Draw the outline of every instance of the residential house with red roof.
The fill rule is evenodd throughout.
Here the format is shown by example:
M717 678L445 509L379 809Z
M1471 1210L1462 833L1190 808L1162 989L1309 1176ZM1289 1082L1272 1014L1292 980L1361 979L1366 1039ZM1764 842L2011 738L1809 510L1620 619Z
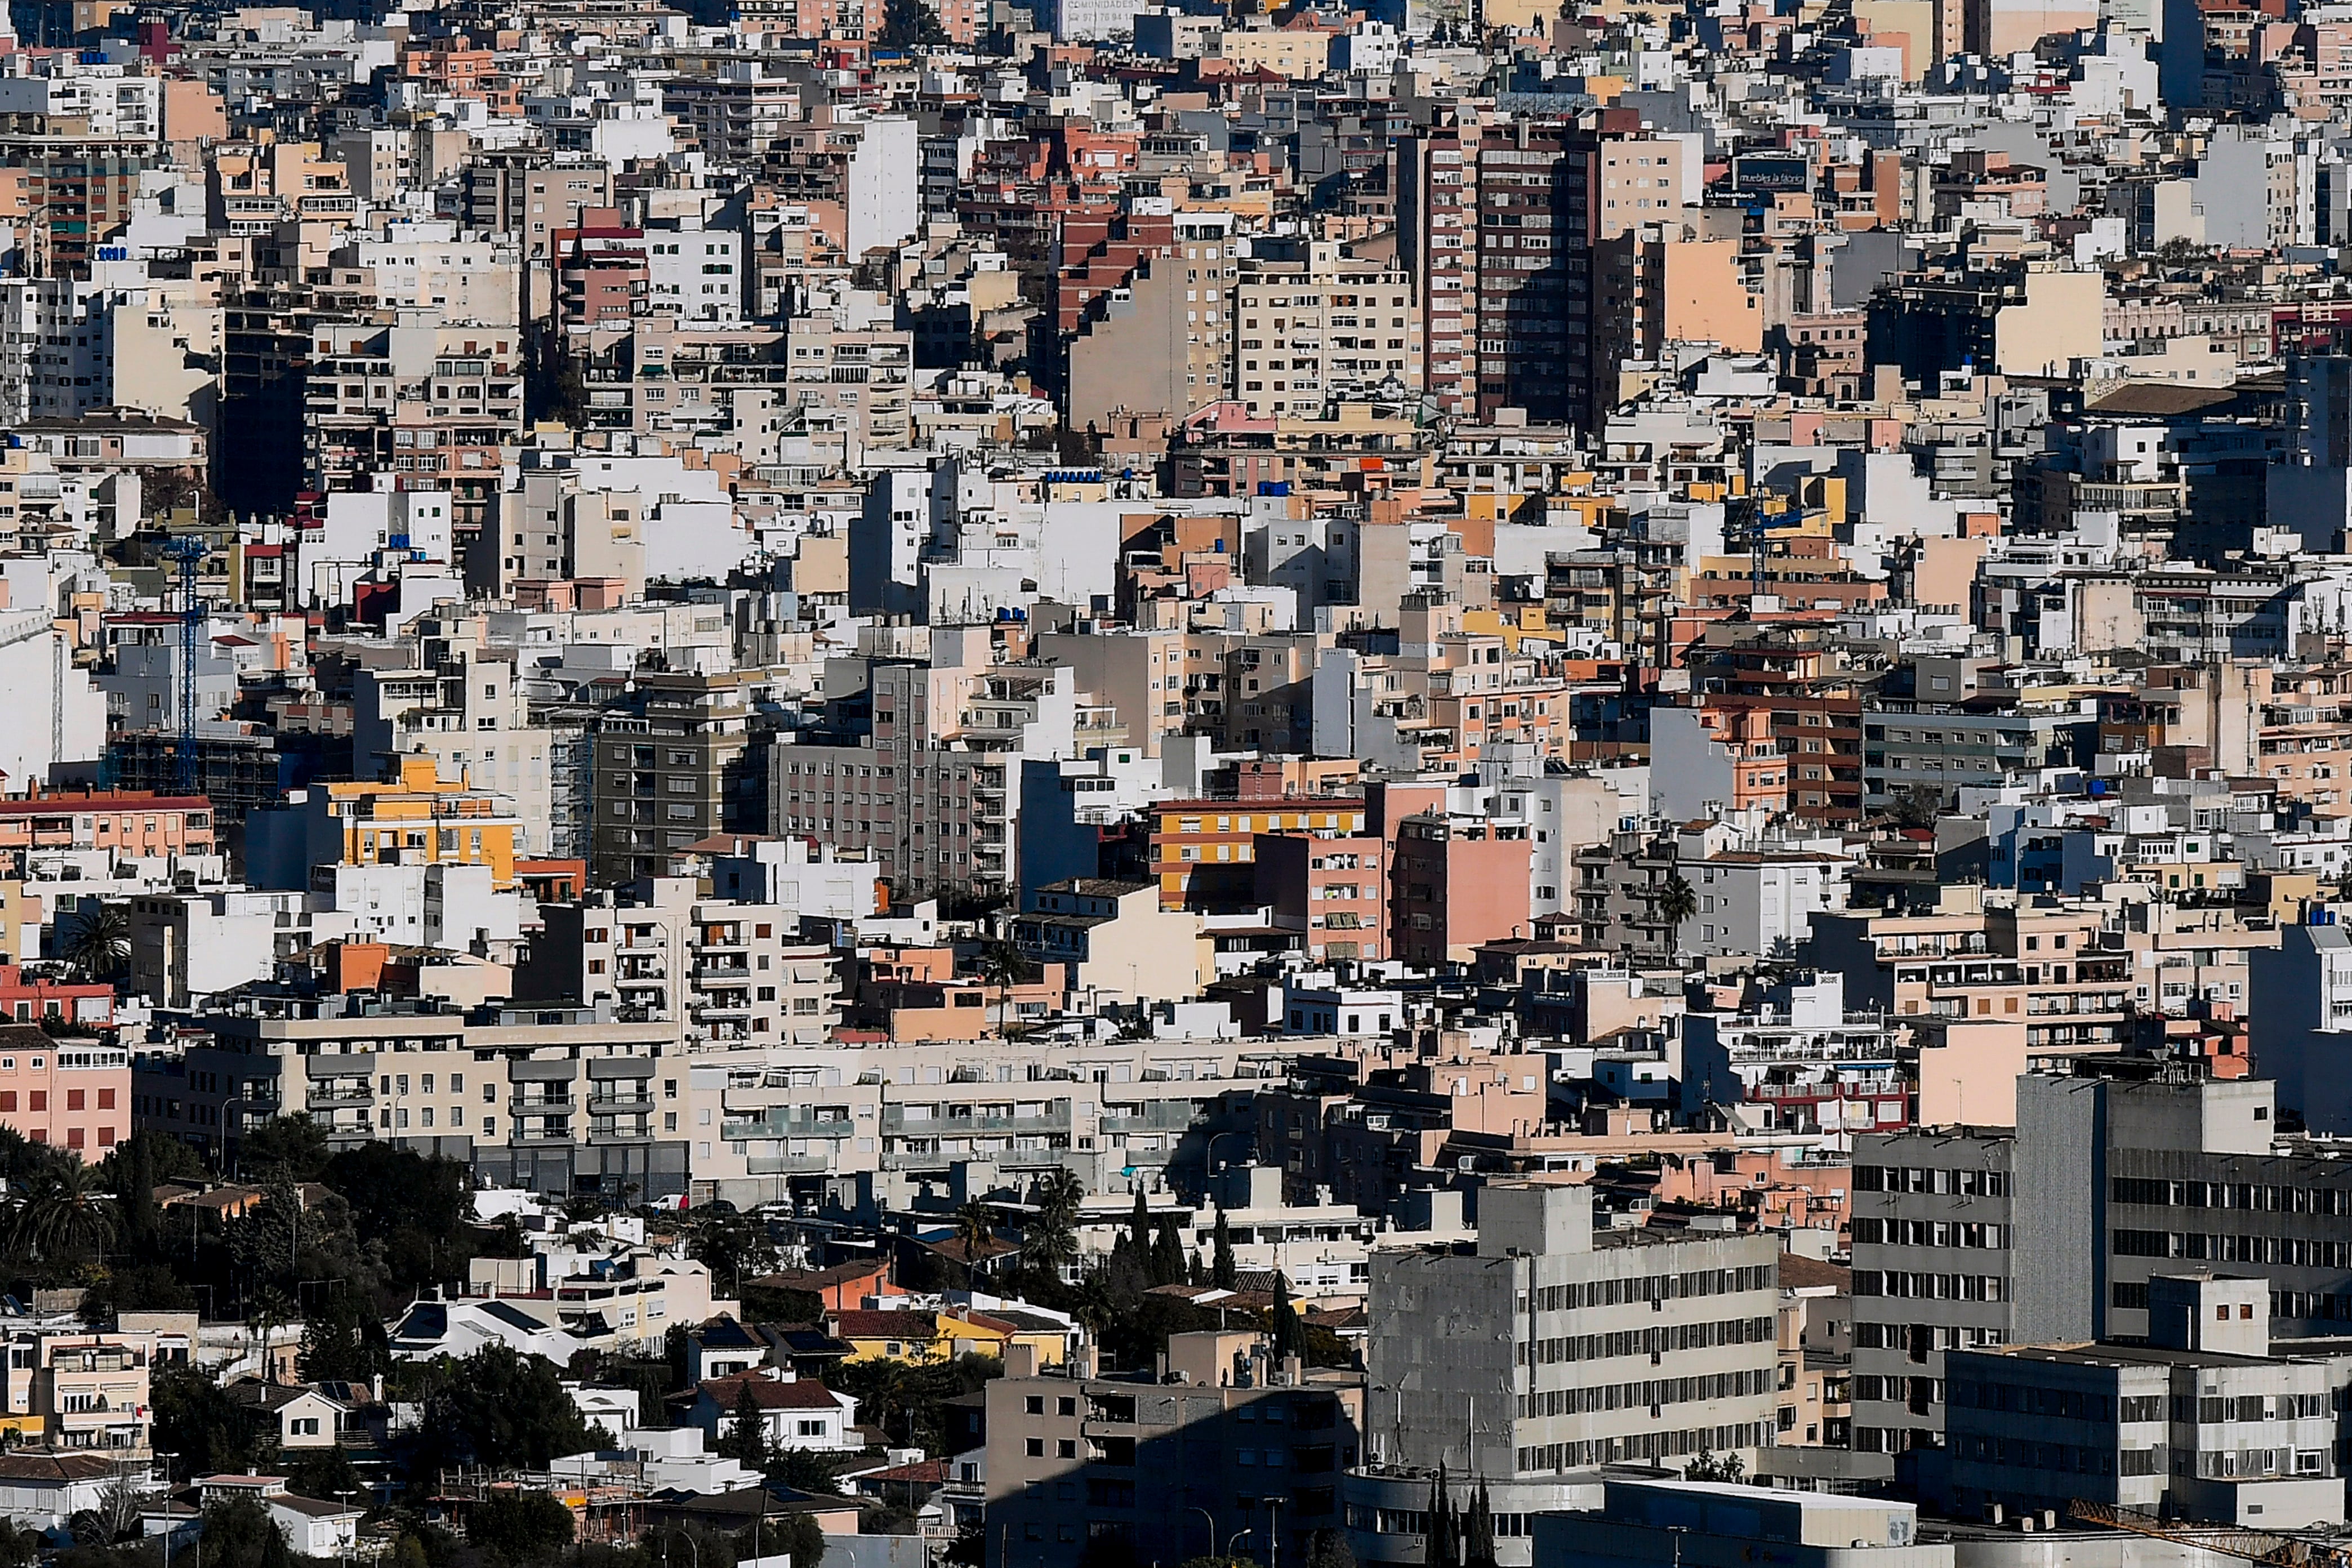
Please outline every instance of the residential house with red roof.
M863 1438L854 1434L857 1399L833 1391L821 1383L764 1369L699 1383L686 1424L700 1428L714 1445L736 1421L747 1390L767 1429L768 1441L776 1447L832 1451L856 1450L863 1447Z

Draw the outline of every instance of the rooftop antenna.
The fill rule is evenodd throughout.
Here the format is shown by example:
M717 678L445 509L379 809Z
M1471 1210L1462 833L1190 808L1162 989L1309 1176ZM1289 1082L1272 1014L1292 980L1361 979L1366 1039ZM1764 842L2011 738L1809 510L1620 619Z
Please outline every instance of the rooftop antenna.
M178 734L174 748L174 789L183 796L196 794L200 778L196 744L196 658L205 614L197 585L197 569L206 549L203 542L191 534L170 538L162 550L165 558L177 565L181 600L180 621L181 658L177 673Z

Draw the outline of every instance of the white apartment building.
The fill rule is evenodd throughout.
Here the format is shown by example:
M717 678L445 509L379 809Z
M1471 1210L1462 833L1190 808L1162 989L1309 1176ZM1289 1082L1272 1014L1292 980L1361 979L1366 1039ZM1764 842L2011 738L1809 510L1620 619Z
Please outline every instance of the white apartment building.
M462 645L442 645L446 651L428 668L416 669L361 668L353 675L353 755L362 772L394 773L401 756L424 755L434 757L439 778L464 778L470 786L505 795L515 803L518 854L548 855L555 805L551 763L556 742L551 731L531 721L530 705L511 658L487 658Z
M632 1188L646 1202L682 1195L688 1183L684 1125L688 1079L679 1026L669 1021L617 1022L608 1009L521 1005L476 1023L466 1011L426 1004L387 1005L364 996L299 997L260 994L201 1016L207 1040L174 1055L150 1053L132 1061L134 1125L221 1152L238 1142L246 1127L282 1115L309 1114L336 1148L375 1138L465 1162L487 1183L562 1194L588 1183L617 1194Z
M1065 1041L1051 1048L989 1039L871 1047L847 1045L697 1056L693 1062L690 1130L696 1202L716 1195L741 1205L843 1190L843 1178L876 1205L909 1200L923 1184L1023 1191L1053 1167L1072 1168L1095 1191L1156 1182L1170 1164L1204 1160L1208 1137L1249 1125L1238 1099L1286 1074L1290 1054L1328 1047L1328 1042L1179 1039Z
M24 74L0 75L0 115L38 115L87 121L87 134L93 139L157 139L162 133L163 77L131 73L121 63L87 61L70 50L38 57Z
M622 1019L677 1022L688 1042L721 1048L823 1045L843 1017L843 990L833 951L801 938L801 910L772 903L732 902L699 898L693 878L657 878L640 882L622 895L602 889L578 903L542 905L542 927L516 981L519 996L614 1006Z
M415 559L443 563L454 561L452 495L441 488L395 488L391 474L379 474L369 489L332 491L307 517L295 540L299 575L290 585L308 607L319 610L352 604L353 587L386 552L404 553Z
M1375 389L1393 383L1395 396L1419 392L1423 373L1420 319L1409 274L1343 256L1337 243L1315 240L1283 250L1274 241L1259 240L1258 252L1242 262L1234 285L1233 396L1254 416L1318 417L1329 401L1367 396Z
M331 266L334 283L370 293L381 306L437 308L446 322L513 328L521 321L520 247L511 236L466 233L451 221L410 219L386 223L375 233L355 233L332 254Z
M742 319L744 297L742 237L730 231L682 225L647 229L645 238L648 284L646 308L653 312L675 314L688 321L731 322Z

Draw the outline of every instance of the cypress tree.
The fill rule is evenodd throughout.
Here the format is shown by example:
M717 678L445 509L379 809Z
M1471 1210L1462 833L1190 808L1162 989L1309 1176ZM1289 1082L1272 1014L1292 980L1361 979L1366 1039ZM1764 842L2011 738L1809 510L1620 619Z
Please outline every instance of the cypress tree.
M1174 1216L1166 1216L1160 1221L1151 1253L1151 1270L1154 1285L1181 1284L1186 1279L1186 1253L1179 1236Z
M1149 1258L1152 1242L1149 1208L1142 1188L1139 1185L1134 1191L1134 1203L1129 1228L1129 1237L1137 1255L1142 1258Z

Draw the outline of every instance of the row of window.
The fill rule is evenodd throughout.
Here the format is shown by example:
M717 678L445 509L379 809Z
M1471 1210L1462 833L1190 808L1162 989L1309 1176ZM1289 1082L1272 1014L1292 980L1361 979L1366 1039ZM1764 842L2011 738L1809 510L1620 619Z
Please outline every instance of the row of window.
M1853 1191L1967 1195L2002 1196L2008 1194L2009 1177L2006 1172L1988 1170L1905 1167L1857 1163L1853 1169Z
M1852 1239L1855 1244L1948 1247L2002 1248L2012 1245L2012 1227L2000 1224L1857 1218L1852 1221Z
M1706 1321L1684 1322L1623 1331L1546 1338L1519 1345L1519 1364L1550 1364L1769 1342L1775 1336L1775 1320L1769 1316Z
M2115 1256L2158 1258L2187 1258L2295 1267L2336 1268L2352 1268L2352 1242L2293 1237L2221 1235L2191 1232L2168 1232L2117 1228L2112 1234L2112 1246Z
M1947 1273L1855 1270L1853 1293L1856 1298L1881 1297L1906 1299L1999 1302L2008 1299L2005 1277L1995 1275L1981 1276Z
M2112 1200L2120 1205L2225 1209L2334 1215L2352 1215L2352 1189L2294 1184L2179 1181L2116 1177L2111 1183Z
M1535 1288L1532 1303L1524 1295L1515 1305L1516 1310L1559 1311L1594 1307L1644 1303L1777 1288L1777 1270L1771 1264L1727 1269L1704 1269L1674 1274L1632 1277Z
M1519 1398L1519 1416L1531 1419L1646 1407L1654 1414L1667 1405L1762 1394L1774 1389L1774 1369L1763 1368L1713 1374L1648 1380L1538 1391Z

